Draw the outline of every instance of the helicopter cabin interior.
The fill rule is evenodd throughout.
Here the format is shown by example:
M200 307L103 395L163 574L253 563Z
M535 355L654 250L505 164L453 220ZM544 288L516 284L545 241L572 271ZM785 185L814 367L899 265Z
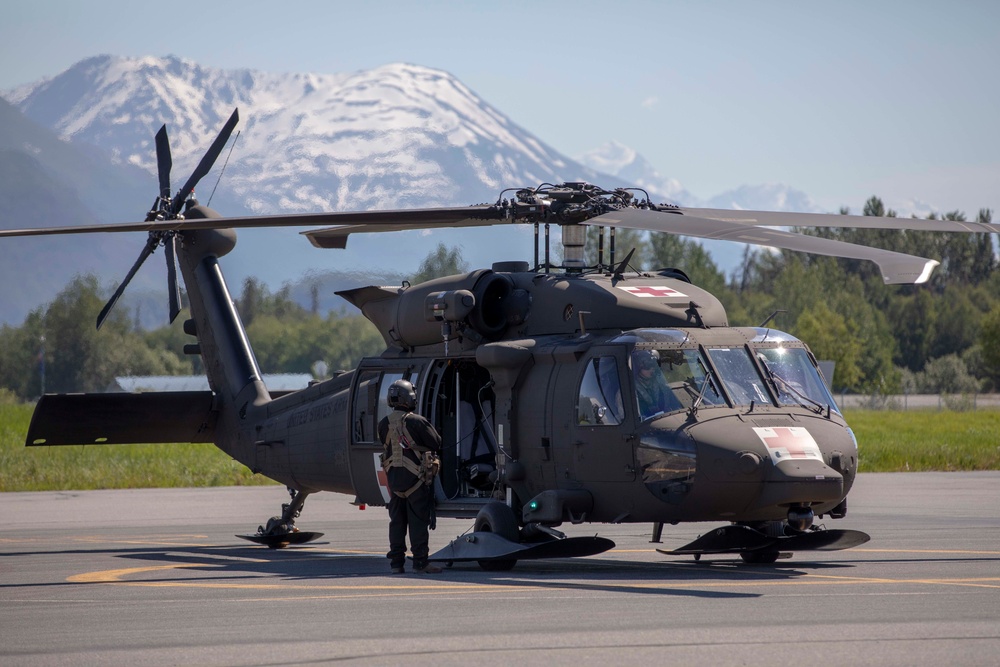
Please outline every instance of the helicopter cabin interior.
M423 365L394 363L390 360L371 359L362 364L354 388L351 444L352 452L352 468L366 470L368 465L375 465L377 476L382 448L377 439L377 425L390 411L386 400L389 385L404 378L414 384L418 397L417 412L429 420L442 436L441 466L435 489L440 514L474 514L480 505L495 496L497 445L494 432L494 414L495 398L489 372L470 358L450 358L430 361ZM362 478L372 477L363 472L353 474L361 498L370 497ZM379 490L384 501L388 502L388 490L381 484Z

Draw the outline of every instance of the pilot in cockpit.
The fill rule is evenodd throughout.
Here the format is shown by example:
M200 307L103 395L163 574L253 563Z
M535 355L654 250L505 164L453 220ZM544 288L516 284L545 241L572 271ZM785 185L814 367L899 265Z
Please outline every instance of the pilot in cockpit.
M674 395L667 383L659 366L660 357L657 350L635 350L632 354L632 363L640 420L644 420L654 415L664 412L683 408L680 402Z

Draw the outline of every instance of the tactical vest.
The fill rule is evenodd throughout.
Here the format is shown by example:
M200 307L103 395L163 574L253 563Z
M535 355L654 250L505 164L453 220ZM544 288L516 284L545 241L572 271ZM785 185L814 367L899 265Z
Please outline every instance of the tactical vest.
M411 413L395 410L388 415L388 430L386 438L386 451L382 458L382 467L386 472L393 467L400 467L404 468L417 477L417 481L406 491L393 491L394 494L402 498L407 498L414 493L423 485L431 485L440 467L439 457L432 451L423 451L414 446L415 440L406 428L405 417ZM420 460L420 464L404 454L404 450L411 450Z

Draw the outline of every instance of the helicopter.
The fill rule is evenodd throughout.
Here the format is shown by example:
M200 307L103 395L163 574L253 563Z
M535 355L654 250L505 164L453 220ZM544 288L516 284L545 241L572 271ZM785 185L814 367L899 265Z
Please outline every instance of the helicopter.
M724 522L689 544L663 553L680 557L735 553L748 563L771 563L790 552L847 549L870 540L865 532L819 527L816 518L843 519L858 469L858 445L805 342L765 324L755 327L732 327L719 299L691 282L682 270L636 271L629 266L634 250L616 260L615 229L628 228L739 242L876 262L887 285L925 283L938 261L778 229L784 227L857 227L993 233L993 225L967 222L689 208L651 202L642 191L574 182L504 190L494 203L462 207L225 218L193 198L195 186L211 169L239 120L236 109L184 185L171 196L171 155L165 124L155 136L159 191L143 223L5 230L0 237L108 232L148 232L141 254L97 317L98 329L146 259L162 245L166 257L170 322L181 312L178 266L186 288L191 312L182 329L193 338L183 352L201 357L211 390L155 393L45 394L36 405L26 438L26 446L138 443L213 443L239 463L288 487L290 501L246 539L275 548L310 542L322 535L296 526L307 497L322 490L350 495L358 507L383 506L390 500L375 427L388 412L387 390L395 380L409 380L417 392L417 409L442 435L444 446L435 491L437 516L473 520L473 528L431 556L432 562L477 562L486 570L508 570L520 560L594 555L615 546L604 537L567 537L562 524L649 523L656 544L666 523ZM223 274L220 260L236 246L236 228L322 227L302 232L316 248L345 248L351 234L525 223L534 227L534 263L511 261L414 285L367 286L336 292L378 327L386 350L305 389L281 395L269 393ZM597 227L597 264L588 266L585 250L588 227ZM551 227L561 230L560 263L553 262Z

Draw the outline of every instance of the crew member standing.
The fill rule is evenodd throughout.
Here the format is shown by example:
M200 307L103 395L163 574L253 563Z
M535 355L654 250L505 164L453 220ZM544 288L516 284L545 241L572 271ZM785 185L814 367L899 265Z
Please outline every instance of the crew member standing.
M440 436L426 418L413 412L416 406L416 396L412 384L406 380L397 380L388 388L387 403L393 411L378 424L377 433L383 448L382 464L386 472L390 496L388 510L390 519L389 532L390 549L387 554L394 574L404 574L407 532L409 536L415 573L441 573L441 568L429 564L429 528L433 527L434 494L433 483L439 467Z

